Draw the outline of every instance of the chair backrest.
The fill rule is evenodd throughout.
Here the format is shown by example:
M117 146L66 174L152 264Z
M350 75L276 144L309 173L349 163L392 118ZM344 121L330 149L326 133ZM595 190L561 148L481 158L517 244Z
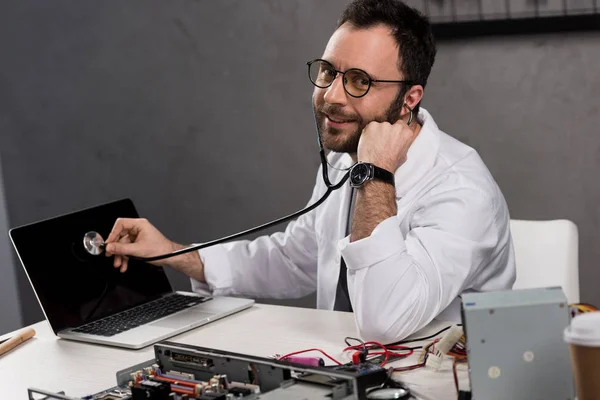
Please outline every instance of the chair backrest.
M516 266L516 281L513 289L535 288L540 287L561 286L570 304L579 302L578 239L578 230L576 225L568 220L535 221L517 220L511 220L511 230L515 252Z

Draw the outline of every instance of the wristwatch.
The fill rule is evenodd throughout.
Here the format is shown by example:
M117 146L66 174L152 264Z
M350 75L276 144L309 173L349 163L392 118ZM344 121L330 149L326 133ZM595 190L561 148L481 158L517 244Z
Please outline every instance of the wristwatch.
M359 162L352 167L350 171L350 186L356 188L360 187L370 180L377 179L390 184L395 185L395 178L393 173L382 168L378 167L371 163Z

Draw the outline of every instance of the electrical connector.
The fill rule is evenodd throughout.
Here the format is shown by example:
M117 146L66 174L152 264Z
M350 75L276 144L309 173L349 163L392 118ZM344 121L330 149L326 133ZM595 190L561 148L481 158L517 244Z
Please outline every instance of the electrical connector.
M425 364L426 368L430 368L436 370L434 371L438 371L440 368L443 360L444 354L439 351L434 352L436 353L429 353L426 360Z
M445 355L454 347L463 335L463 328L454 324L450 329L436 345L436 349Z
M354 365L358 365L362 364L366 362L367 355L368 353L362 350L358 351L356 351L352 353L352 362Z

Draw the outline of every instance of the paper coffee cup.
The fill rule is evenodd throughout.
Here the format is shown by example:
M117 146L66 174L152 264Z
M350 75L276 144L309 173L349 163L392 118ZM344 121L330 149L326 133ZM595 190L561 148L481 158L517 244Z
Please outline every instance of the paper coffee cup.
M569 344L572 363L578 400L600 400L600 312L592 312L579 315L573 318L569 327L564 330L564 339Z

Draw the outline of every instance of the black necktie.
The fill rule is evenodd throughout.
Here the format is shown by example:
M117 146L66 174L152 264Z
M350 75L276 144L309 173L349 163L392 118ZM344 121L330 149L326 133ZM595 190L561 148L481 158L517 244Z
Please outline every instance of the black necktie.
M353 311L349 296L347 281L347 268L343 257L341 257L339 277L334 305L334 310L351 312ZM351 224L354 201L354 188L352 188L350 195L350 202L347 221L346 232L346 237L351 231Z

